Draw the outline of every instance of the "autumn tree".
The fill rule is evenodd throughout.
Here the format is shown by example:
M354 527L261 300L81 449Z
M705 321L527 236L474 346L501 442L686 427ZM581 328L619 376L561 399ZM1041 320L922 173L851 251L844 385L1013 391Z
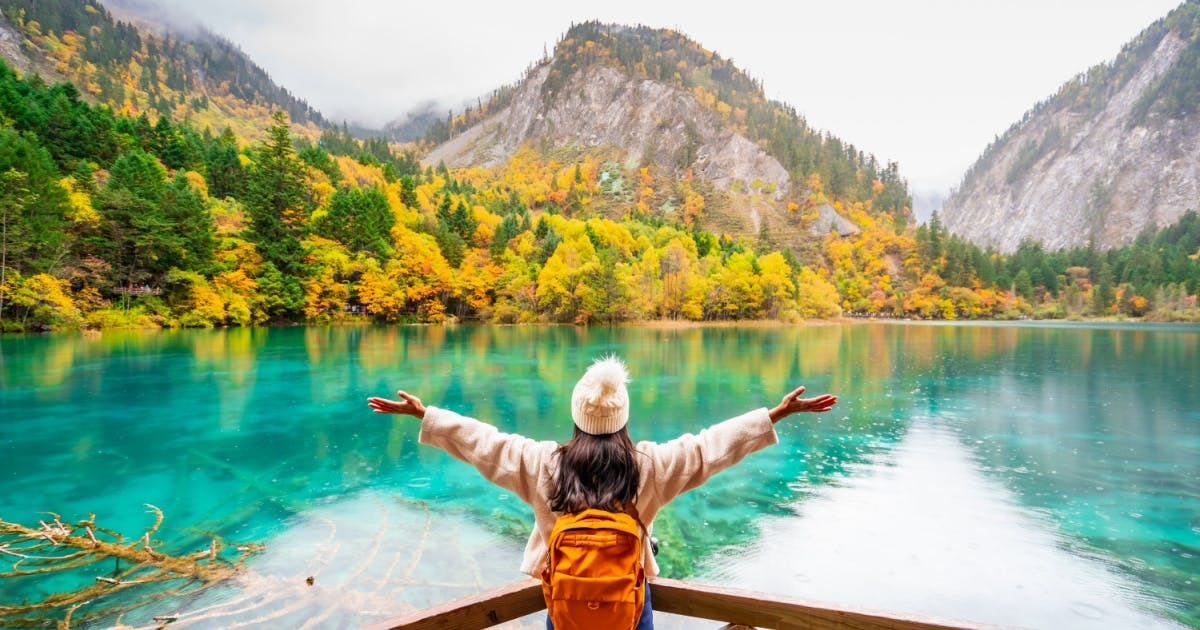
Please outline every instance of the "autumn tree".
M833 318L842 315L842 310L839 305L839 297L836 287L818 273L807 267L802 267L798 275L797 282L797 306L800 316L806 319L817 318Z

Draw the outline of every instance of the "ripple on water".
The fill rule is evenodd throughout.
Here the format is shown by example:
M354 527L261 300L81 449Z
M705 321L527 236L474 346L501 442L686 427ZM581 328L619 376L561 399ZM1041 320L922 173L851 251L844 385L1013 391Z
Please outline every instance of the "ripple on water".
M1071 605L1072 612L1081 617L1092 620L1099 620L1105 617L1105 612L1096 606L1082 602L1073 602Z

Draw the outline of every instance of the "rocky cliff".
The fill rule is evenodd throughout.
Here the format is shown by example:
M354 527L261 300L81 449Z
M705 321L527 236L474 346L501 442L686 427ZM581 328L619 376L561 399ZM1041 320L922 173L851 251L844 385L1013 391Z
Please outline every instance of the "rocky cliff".
M582 154L598 155L628 171L648 166L656 182L652 188L670 198L674 182L687 181L705 196L700 226L715 232L769 237L779 244L790 245L827 233L832 223L853 232L854 226L837 215L833 205L867 204L877 213L907 214L911 201L896 164L880 165L873 156L827 133L812 129L793 107L764 98L760 83L715 53L674 31L589 22L573 26L555 48L555 54L532 67L519 84L499 89L488 104L441 126L440 144L422 159L428 165L502 167L524 145L555 161ZM667 221L678 198L659 199L655 203ZM830 208L820 222L798 208L814 208L821 203Z
M616 147L624 153L626 165L652 164L674 174L691 167L695 174L721 191L756 181L774 185L774 198L783 199L790 188L789 174L780 162L750 140L722 126L710 112L701 107L690 93L652 80L631 78L613 67L596 66L573 75L552 100L542 99L542 88L551 68L545 63L531 72L517 89L510 104L495 115L436 148L424 158L425 163L452 166L480 165L493 167L504 163L523 143L530 140L551 146Z
M1037 106L985 151L944 205L941 216L947 229L978 243L1012 252L1024 238L1039 241L1051 249L1094 244L1106 249L1131 242L1143 228L1168 225L1200 204L1200 72L1200 27L1200 4L1189 1L1131 41L1113 62L1096 67L1065 84L1057 94Z

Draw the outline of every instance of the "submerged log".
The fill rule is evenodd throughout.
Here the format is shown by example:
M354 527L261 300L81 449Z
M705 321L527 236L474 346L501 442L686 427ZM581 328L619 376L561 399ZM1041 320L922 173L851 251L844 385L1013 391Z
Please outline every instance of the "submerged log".
M155 506L146 505L155 516L155 521L142 536L128 544L121 534L96 526L94 513L86 520L73 524L64 523L58 515L52 514L53 521L40 520L38 528L0 520L0 559L11 562L10 570L0 572L0 580L68 572L111 559L116 567L108 576L97 576L89 583L82 580L79 588L68 592L52 594L37 602L0 606L0 620L6 626L43 626L50 620L56 621L59 628L68 628L80 608L139 585L182 580L183 586L171 593L193 592L223 581L235 575L249 555L260 548L255 545L237 547L241 555L233 562L219 557L223 544L214 538L205 550L181 555L173 555L154 548L152 537L163 523L163 512ZM100 608L84 618L92 618L114 612ZM150 600L163 596L161 592L147 595Z

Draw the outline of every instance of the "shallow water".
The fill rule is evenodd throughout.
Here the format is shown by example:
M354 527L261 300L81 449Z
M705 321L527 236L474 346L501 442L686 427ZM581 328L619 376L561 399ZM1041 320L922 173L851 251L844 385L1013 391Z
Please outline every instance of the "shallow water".
M417 445L415 421L369 414L364 397L405 388L426 400L540 439L564 439L570 432L570 390L592 357L615 350L630 364L633 438L664 440L758 406L771 405L795 383L840 395L839 409L825 416L797 416L779 427L780 442L674 502L656 522L664 574L855 606L1040 628L1200 626L1200 328L1167 326L858 324L799 328L617 329L534 327L291 328L0 338L0 519L34 523L48 510L75 521L94 511L100 524L136 535L152 521L142 504L155 504L167 514L162 541L186 550L212 537L268 544L241 582L144 613L182 612L179 623L216 627L307 619L333 626L376 619L520 577L515 569L530 517L526 506L439 451ZM0 581L0 603L16 602L61 583Z

